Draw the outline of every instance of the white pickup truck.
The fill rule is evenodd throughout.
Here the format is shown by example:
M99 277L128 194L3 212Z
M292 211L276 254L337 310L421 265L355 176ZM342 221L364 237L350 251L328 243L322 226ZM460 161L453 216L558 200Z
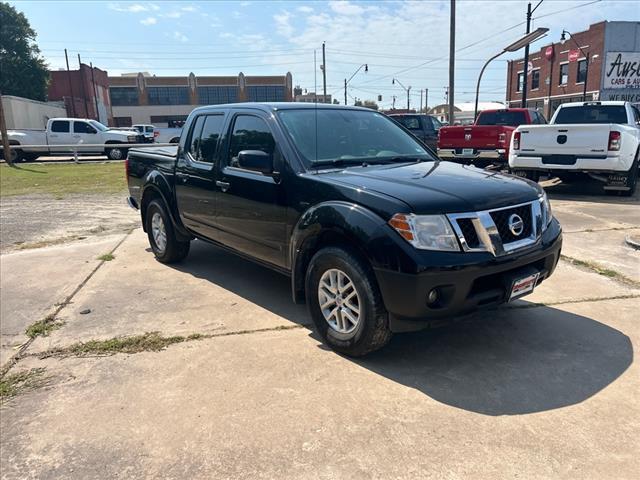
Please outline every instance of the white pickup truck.
M583 102L561 104L548 125L523 125L517 128L512 136L509 157L509 167L514 174L536 180L541 173L549 173L565 180L579 174L585 174L604 183L604 188L607 193L618 193L631 196L634 192L637 184L639 171L640 141L640 110L627 102L613 101Z
M134 131L113 130L92 119L62 118L54 118L47 120L46 130L8 130L7 134L9 138L10 145L19 145L21 148L12 148L13 162L34 160L40 156L46 156L64 153L68 154L76 151L80 154L106 154L112 161L126 158L127 148L120 145L144 143L143 136Z

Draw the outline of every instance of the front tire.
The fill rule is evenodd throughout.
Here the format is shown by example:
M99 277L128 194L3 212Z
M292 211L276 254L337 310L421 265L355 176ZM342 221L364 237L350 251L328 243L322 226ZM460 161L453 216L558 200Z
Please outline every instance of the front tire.
M181 261L188 255L190 247L190 241L180 241L176 237L171 220L168 215L164 204L158 200L154 200L150 202L146 212L146 229L151 248L157 260L163 263L172 263Z
M123 160L126 156L126 149L117 147L119 148L111 148L107 149L107 155L110 160Z
M372 270L369 266L354 254L341 248L329 247L321 250L311 259L306 275L306 290L307 306L318 333L326 344L339 353L355 357L362 356L381 348L388 343L392 335L388 325L388 313L385 307Z

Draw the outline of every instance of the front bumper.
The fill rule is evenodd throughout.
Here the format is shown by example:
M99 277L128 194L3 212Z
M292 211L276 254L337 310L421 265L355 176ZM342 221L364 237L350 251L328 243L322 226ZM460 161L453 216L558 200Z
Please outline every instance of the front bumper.
M559 259L562 242L560 226L555 218L539 244L522 252L496 257L485 255L479 256L461 252L461 264L444 267L418 269L419 273L405 273L381 269L374 269L386 308L397 322L405 321L405 327L413 321L414 325L406 330L423 328L431 320L435 320L463 315L482 307L498 305L508 300L510 283L512 279L533 269L540 273L538 284L551 275L555 268ZM433 289L439 289L440 300L433 305L428 306L427 295Z

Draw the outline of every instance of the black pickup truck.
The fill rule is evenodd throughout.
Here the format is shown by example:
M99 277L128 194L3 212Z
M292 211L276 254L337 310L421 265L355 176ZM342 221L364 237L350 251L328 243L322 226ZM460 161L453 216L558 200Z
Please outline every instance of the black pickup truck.
M526 180L439 160L400 125L376 111L354 107L292 103L270 104L247 103L196 108L189 116L177 147L144 147L130 150L126 164L131 206L139 209L153 252L160 262L176 262L187 256L193 238L213 243L290 276L293 301L306 303L319 334L336 351L357 357L386 345L393 332L418 330L436 319L445 319L524 296L553 272L561 251L561 227L551 212L546 195L538 185Z

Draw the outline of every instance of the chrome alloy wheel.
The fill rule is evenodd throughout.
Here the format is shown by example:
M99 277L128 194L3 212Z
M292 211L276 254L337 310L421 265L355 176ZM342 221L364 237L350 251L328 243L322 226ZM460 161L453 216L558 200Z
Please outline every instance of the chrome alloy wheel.
M152 217L151 225L153 238L157 248L162 253L165 251L167 243L167 237L164 222L162 217L159 212L155 212Z
M332 329L343 334L348 334L353 332L357 327L359 323L361 314L360 310L361 306L359 296L354 284L347 274L340 270L336 269L330 269L325 271L320 279L318 289L318 298L321 311L325 319Z

